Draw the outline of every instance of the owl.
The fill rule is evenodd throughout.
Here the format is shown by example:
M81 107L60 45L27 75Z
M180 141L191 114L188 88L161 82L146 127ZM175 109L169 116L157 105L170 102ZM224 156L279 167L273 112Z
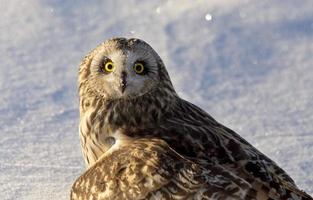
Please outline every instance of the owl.
M309 195L298 189L291 177L273 161L259 151L236 133L218 122L203 110L189 102L182 99L176 93L164 64L159 56L150 45L139 39L113 38L102 43L88 54L83 60L79 69L80 122L79 127L80 139L83 154L88 170L73 184L71 199L211 199L312 199Z

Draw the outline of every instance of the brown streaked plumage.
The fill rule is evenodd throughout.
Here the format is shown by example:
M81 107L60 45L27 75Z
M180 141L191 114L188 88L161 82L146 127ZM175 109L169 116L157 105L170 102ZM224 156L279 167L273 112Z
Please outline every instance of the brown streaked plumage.
M80 135L82 148L87 167L92 167L106 151L112 151L127 138L134 140L154 138L162 139L181 156L208 170L213 165L220 166L239 179L245 179L257 193L257 199L298 199L312 199L308 195L298 189L292 179L278 165L256 149L236 133L216 121L208 114L194 105L182 99L176 94L164 65L157 53L144 41L137 39L114 38L101 44L84 58L79 70L80 121ZM136 73L133 66L138 62L144 65L146 69L145 73L141 74ZM114 69L110 73L102 71L107 62L114 62Z
M91 199L104 200L109 199L113 200L130 199L142 199L161 200L188 199L192 200L209 199L221 199L234 200L253 199L256 193L252 190L250 184L230 173L226 170L218 166L213 165L209 168L205 169L200 165L186 159L178 154L163 141L158 139L138 139L124 141L115 151L107 152L90 168L80 177L76 180L72 188L71 195L71 200L86 199Z

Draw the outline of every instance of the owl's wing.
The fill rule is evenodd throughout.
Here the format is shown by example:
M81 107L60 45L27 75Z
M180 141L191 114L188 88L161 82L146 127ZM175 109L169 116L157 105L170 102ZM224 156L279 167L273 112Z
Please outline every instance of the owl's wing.
M209 199L213 200L218 199L222 200L229 199L253 199L255 194L247 182L224 169L220 167L212 165L209 169L204 169L199 165L187 160L178 154L163 141L158 139L139 139L120 146L119 148L108 155L102 157L80 177L75 182L72 187L71 196L71 200L85 200L94 199L98 200L115 199L164 199L168 200L173 199Z
M260 152L236 133L228 128L220 124L216 121L208 114L196 106L184 100L180 99L174 112L168 117L167 121L162 127L161 132L168 131L172 132L172 137L162 137L161 133L159 137L164 139L174 149L180 154L184 156L188 156L195 159L202 159L215 162L238 176L251 183L255 190L262 193L268 193L274 199L288 198L295 199L312 199L311 197L297 188L294 182L284 170L279 167L276 163Z

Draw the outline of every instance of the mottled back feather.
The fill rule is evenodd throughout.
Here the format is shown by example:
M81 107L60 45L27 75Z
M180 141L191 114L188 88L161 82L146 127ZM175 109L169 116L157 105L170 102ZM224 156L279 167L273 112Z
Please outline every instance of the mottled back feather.
M227 200L254 199L256 194L251 188L249 183L218 166L212 166L206 169L195 163L184 158L178 154L163 141L158 139L139 139L125 142L116 150L112 152L106 153L90 168L80 177L76 180L72 188L71 195L71 200L86 199L90 199L105 200L110 199L114 200L127 199L135 200L140 199L153 199L158 200L164 199L168 200L189 199L223 199Z

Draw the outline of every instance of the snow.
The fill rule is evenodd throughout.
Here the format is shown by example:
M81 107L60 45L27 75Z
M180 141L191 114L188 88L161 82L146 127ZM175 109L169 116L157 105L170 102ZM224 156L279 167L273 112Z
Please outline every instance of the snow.
M78 65L84 55L102 41L114 36L137 37L147 41L160 54L167 66L176 89L181 96L203 108L219 121L236 131L285 169L294 179L299 187L313 194L313 70L313 0L287 0L283 3L279 0L215 0L207 1L169 0L147 1L137 0L77 1L47 0L9 1L1 0L0 9L2 16L0 23L0 60L0 160L0 199L40 200L49 199L69 199L69 193L72 182L84 171L84 165L79 144L78 131L78 114L77 77Z

